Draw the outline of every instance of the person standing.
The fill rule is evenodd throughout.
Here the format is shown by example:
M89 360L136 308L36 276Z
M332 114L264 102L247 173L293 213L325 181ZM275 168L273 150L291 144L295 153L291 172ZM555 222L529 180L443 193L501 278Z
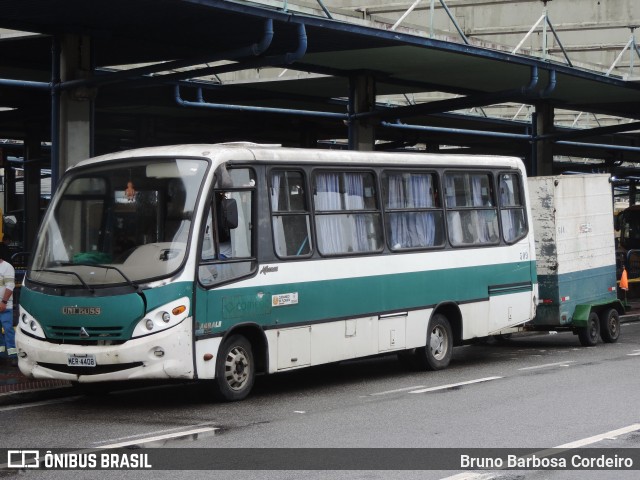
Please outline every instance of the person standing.
M17 365L17 351L15 343L15 331L13 323L13 291L15 287L15 272L14 268L6 259L9 253L8 249L5 244L0 244L0 322L3 333L0 334L0 345L3 344L5 348L5 355L9 358L12 365Z

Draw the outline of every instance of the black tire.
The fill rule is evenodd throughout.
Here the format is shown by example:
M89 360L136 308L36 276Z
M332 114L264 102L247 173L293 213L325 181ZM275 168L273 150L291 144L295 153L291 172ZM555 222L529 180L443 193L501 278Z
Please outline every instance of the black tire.
M216 366L215 391L217 398L224 401L236 401L244 399L250 392L253 386L255 375L255 363L253 357L252 348L250 343L243 335L232 335L224 341L219 349Z
M589 316L586 327L578 328L578 335L581 345L587 347L591 347L596 345L600 334L600 323L598 315L592 311Z
M422 369L433 370L440 370L446 368L449 364L452 356L453 348L453 339L452 330L447 317L441 314L435 314L430 320L427 333L426 346L416 350L416 362L418 367Z
M604 343L614 343L618 340L620 333L620 324L619 315L616 309L612 308L604 312L603 318L603 322L601 326L600 335Z

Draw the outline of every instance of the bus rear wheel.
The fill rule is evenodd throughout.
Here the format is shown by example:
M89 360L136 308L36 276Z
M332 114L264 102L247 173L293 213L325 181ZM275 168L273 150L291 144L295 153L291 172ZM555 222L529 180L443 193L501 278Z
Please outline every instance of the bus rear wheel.
M223 342L219 350L216 367L215 391L216 395L220 400L227 401L235 401L244 399L250 392L254 383L255 373L255 366L251 344L243 335L232 335Z
M446 316L439 314L435 314L430 320L427 333L426 346L416 351L416 360L419 367L423 369L432 370L440 370L446 368L449 364L452 356L453 346L453 338L451 326Z
M578 329L578 334L579 340L582 346L589 347L596 345L600 334L600 323L598 315L595 312L591 312L588 318L587 325L586 327L582 327Z
M612 308L606 311L603 316L603 323L601 327L600 335L604 343L614 343L618 340L620 333L620 324L619 315L616 309Z

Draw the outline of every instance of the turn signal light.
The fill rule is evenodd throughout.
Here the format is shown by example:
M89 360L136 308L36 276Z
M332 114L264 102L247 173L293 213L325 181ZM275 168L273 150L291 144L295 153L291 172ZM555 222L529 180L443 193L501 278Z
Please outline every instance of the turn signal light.
M182 305L177 307L176 307L172 310L172 314L177 316L178 315L179 315L186 311L186 306Z

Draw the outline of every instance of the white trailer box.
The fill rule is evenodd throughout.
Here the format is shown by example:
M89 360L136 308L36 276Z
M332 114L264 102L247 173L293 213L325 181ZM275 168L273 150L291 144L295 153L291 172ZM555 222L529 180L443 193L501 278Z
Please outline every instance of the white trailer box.
M625 311L617 296L612 194L608 175L598 174L530 177L529 184L535 238L539 295L537 314L531 325L536 329L559 329L564 326L578 334L583 345L595 345L599 335L606 342L616 341L619 334L619 314Z

